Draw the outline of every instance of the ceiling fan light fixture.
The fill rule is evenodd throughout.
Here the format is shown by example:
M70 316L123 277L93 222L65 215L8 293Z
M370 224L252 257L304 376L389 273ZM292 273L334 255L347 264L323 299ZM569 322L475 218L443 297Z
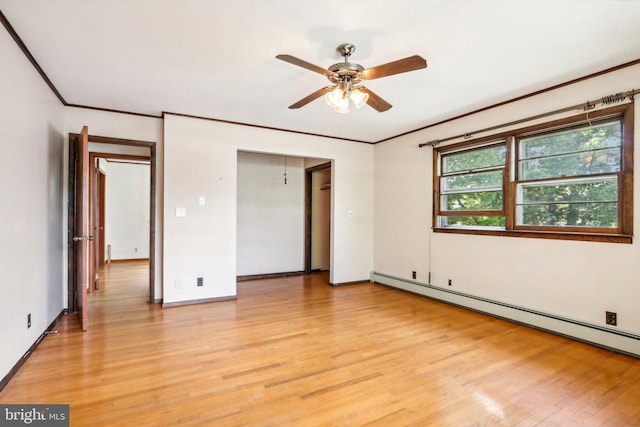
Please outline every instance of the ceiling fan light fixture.
M355 88L350 92L349 96L351 100L353 102L357 109L359 109L367 103L369 96L369 94L359 88Z
M329 106L335 109L337 108L345 97L344 92L340 87L341 86L337 86L325 95L325 100Z
M340 101L336 107L334 107L334 111L339 112L337 113L345 114L349 112L349 98L348 96L344 96Z
M334 89L329 92L325 95L325 100L329 106L339 113L349 113L349 99L353 102L357 109L359 109L364 105L365 105L369 97L368 93L360 87L353 87L351 81L347 76L337 83Z

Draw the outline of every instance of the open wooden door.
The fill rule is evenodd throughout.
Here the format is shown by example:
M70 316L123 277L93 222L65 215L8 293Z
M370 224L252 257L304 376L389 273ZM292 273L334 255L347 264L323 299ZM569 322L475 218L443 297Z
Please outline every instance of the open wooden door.
M82 330L86 332L88 325L87 298L88 285L90 284L89 277L90 268L89 264L90 256L90 243L94 237L90 235L89 206L89 164L88 141L88 127L84 126L78 137L76 148L76 187L75 191L76 205L76 217L75 231L76 235L72 238L76 246L76 257L75 262L77 271L76 274L76 290L75 294L77 299L76 304Z

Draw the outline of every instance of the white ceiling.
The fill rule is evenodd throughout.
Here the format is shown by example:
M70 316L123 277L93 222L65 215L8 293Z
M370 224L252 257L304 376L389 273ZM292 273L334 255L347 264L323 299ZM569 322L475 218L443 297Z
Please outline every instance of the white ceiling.
M640 58L640 0L533 0L485 1L371 0L363 1L307 0L0 0L0 9L67 103L160 116L165 111L296 131L374 142ZM329 83L323 76L275 59L276 54L287 53L324 68L341 60L335 48L346 41L357 45L351 60L368 68L415 54L423 56L429 64L426 69L366 82L366 86L393 105L390 111L379 113L368 106L341 116L319 99L296 111L286 107Z

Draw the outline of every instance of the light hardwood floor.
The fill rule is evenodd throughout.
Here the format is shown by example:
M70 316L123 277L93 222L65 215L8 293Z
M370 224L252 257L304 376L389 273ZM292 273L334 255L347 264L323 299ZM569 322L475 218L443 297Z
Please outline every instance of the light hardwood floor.
M331 288L324 274L238 283L238 300L164 309L147 304L146 264L136 263L111 264L102 274L106 280L102 290L90 295L89 332L80 332L75 315L66 315L57 326L59 335L49 335L0 395L1 403L70 403L71 425L114 426L208 425L215 426L477 426L611 426L640 425L640 360L377 285L367 284Z

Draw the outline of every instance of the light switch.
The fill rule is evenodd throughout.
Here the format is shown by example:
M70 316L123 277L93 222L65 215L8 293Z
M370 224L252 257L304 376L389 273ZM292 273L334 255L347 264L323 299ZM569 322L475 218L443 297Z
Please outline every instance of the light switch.
M205 200L204 196L200 196L198 202L200 206L204 206L205 204Z
M186 208L176 208L176 217L185 217L186 215Z

